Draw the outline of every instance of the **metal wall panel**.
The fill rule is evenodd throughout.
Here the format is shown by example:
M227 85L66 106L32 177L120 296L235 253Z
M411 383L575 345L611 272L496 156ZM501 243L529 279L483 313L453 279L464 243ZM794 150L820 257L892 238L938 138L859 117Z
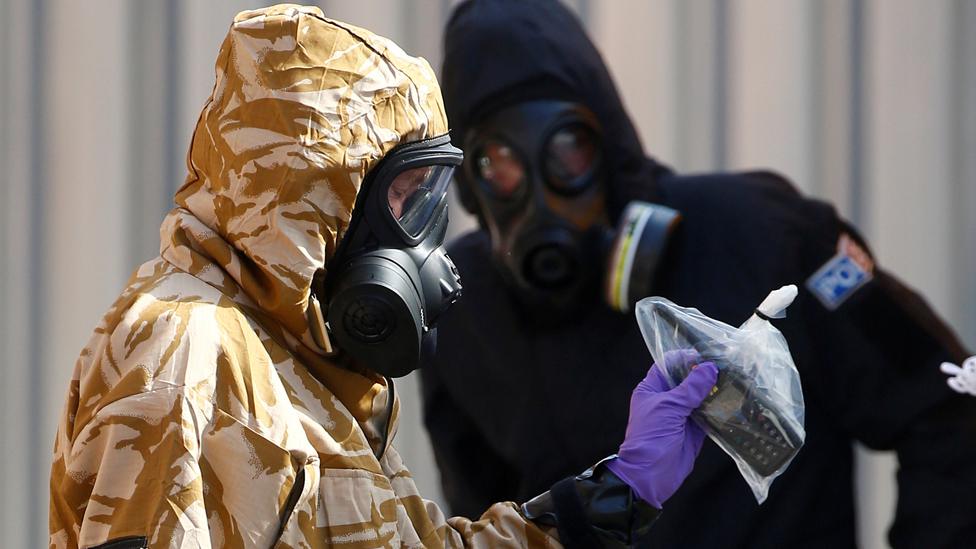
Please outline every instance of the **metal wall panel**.
M953 297L950 274L956 262L951 249L952 221L947 215L953 204L951 173L953 148L951 98L951 2L922 3L911 0L873 0L867 3L866 126L866 218L862 225L882 263L912 285L923 289L930 302L942 313L949 313Z
M812 155L810 191L829 200L843 216L857 223L861 214L853 208L852 188L861 179L857 149L862 122L859 116L861 100L859 47L862 31L857 13L860 0L832 0L815 4L812 8L813 41L811 86L814 97L811 109Z
M38 4L10 1L3 3L4 21L16 21L20 24L10 24L1 34L4 77L0 82L3 92L3 123L0 127L3 143L3 200L0 204L0 237L4 242L2 264L3 314L2 355L0 394L0 436L3 440L2 467L7 474L2 475L3 491L0 526L9 536L7 543L15 547L32 546L31 531L37 529L27 515L36 509L40 498L31 494L43 491L43 479L38 477L39 467L30 465L37 460L44 461L45 457L34 445L32 417L33 401L31 389L32 370L38 363L32 356L31 335L36 324L33 297L38 290L33 284L31 255L34 243L30 238L35 210L32 195L36 165L32 152L37 128L31 121L37 99L33 92L37 51L33 47L33 36L43 24L35 18L44 15Z
M38 378L30 398L35 404L31 420L36 426L33 455L51 456L53 437L64 402L69 377L78 354L90 336L93 324L117 296L134 265L127 264L130 197L126 163L133 140L129 139L126 117L129 84L126 67L128 4L120 0L102 1L99 11L75 2L52 2L46 12L39 86L35 92L43 101L42 113L34 118L41 135L37 153L44 168L36 182L43 191L38 215L44 227L31 235L40 262L34 280L40 287L32 302L42 321L31 338L38 361L32 371ZM30 518L32 531L43 537L47 527L47 493L38 489ZM45 486L50 458L30 460L39 486Z
M812 130L813 104L811 74L812 45L811 26L813 4L802 0L741 0L729 5L731 24L729 79L729 126L728 131L729 167L736 169L770 168L784 174L801 189L809 192L812 187Z
M941 219L953 236L949 253L957 262L951 267L954 308L950 314L950 319L971 347L976 349L976 2L969 0L956 0L952 7L952 17L954 24L951 32L953 65L952 72L952 132L954 168L946 184L951 187L953 208Z
M730 46L728 42L730 29L729 8L725 0L688 0L677 3L675 42L672 46L676 70L674 76L676 89L675 102L670 108L676 113L673 134L669 137L674 143L674 158L662 158L682 171L704 171L725 168L728 163L728 107Z
M673 46L677 39L676 22L679 0L666 1L633 3L627 10L596 10L593 14L592 32L618 86L628 112L638 123L637 128L645 149L655 156L667 160L676 156L674 135L681 115L674 108L677 101L676 75L678 70Z

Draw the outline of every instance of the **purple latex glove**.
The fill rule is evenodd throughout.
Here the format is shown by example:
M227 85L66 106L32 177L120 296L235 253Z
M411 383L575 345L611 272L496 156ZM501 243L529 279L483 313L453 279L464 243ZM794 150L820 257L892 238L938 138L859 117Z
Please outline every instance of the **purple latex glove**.
M634 490L641 499L658 508L676 491L690 472L704 441L705 433L689 416L701 404L717 381L718 370L712 362L702 362L690 372L680 385L670 390L667 379L657 364L653 365L646 376L638 385L632 394L629 419L624 440L615 459L608 462L607 467ZM694 351L682 350L667 353L664 359L672 372L674 365L695 364L699 356Z

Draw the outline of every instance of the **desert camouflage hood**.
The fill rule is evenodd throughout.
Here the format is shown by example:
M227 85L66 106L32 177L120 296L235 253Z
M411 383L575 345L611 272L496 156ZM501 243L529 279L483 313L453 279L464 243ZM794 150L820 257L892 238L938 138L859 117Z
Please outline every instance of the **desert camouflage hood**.
M327 264L349 223L356 195L367 171L395 145L447 133L447 122L434 73L425 60L408 56L395 43L362 29L325 18L319 8L284 5L238 14L217 56L215 88L198 120L188 156L189 177L176 195L176 205L161 227L161 256L172 265L219 288L221 292L251 311L269 331L288 341L287 346L304 354L309 348L321 352L310 336L305 314L313 275Z

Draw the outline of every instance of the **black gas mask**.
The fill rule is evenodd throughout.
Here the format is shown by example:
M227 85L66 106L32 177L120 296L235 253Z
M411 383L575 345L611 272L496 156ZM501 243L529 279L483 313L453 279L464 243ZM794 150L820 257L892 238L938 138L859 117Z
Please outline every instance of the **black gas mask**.
M649 295L653 276L671 232L680 220L677 212L666 207L634 201L626 209L615 233L609 225L606 208L609 171L606 165L601 127L593 114L582 105L564 101L540 100L520 103L495 111L473 126L464 143L469 154L463 170L462 202L479 210L482 222L490 235L494 264L521 303L531 309L546 313L574 310L603 283L606 302L615 309L625 311L640 298Z
M390 377L404 376L417 368L432 356L436 345L436 320L461 294L458 271L442 247L448 221L446 192L455 167L462 163L462 152L450 144L448 135L398 146L388 153L366 176L359 191L350 224L327 268L326 280L313 284L313 298L309 313L313 334L318 343L328 350L332 343L371 370ZM324 317L319 303L326 304Z

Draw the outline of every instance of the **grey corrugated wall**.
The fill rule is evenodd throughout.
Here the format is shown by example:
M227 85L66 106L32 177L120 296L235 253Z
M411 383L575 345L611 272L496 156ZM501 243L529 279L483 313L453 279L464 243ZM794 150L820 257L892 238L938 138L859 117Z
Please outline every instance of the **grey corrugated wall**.
M787 173L805 192L831 200L866 233L882 263L922 290L973 347L976 343L976 2L965 0L661 0L645 1L571 0L610 65L649 152L685 171L768 167ZM233 1L206 3L181 0L159 3L100 0L83 4L63 0L0 0L0 283L0 466L0 526L6 547L43 546L47 509L47 470L55 423L75 356L134 266L157 253L157 226L184 176L184 159L191 128L211 88L216 50L234 13L261 3ZM440 58L440 32L453 0L331 0L320 3L328 15L382 32L437 66ZM893 507L894 458L860 451L862 546L885 548L883 532ZM405 415L397 441L425 492L437 498L436 473L420 422L415 379L402 382ZM456 230L472 223L456 207L451 214Z

